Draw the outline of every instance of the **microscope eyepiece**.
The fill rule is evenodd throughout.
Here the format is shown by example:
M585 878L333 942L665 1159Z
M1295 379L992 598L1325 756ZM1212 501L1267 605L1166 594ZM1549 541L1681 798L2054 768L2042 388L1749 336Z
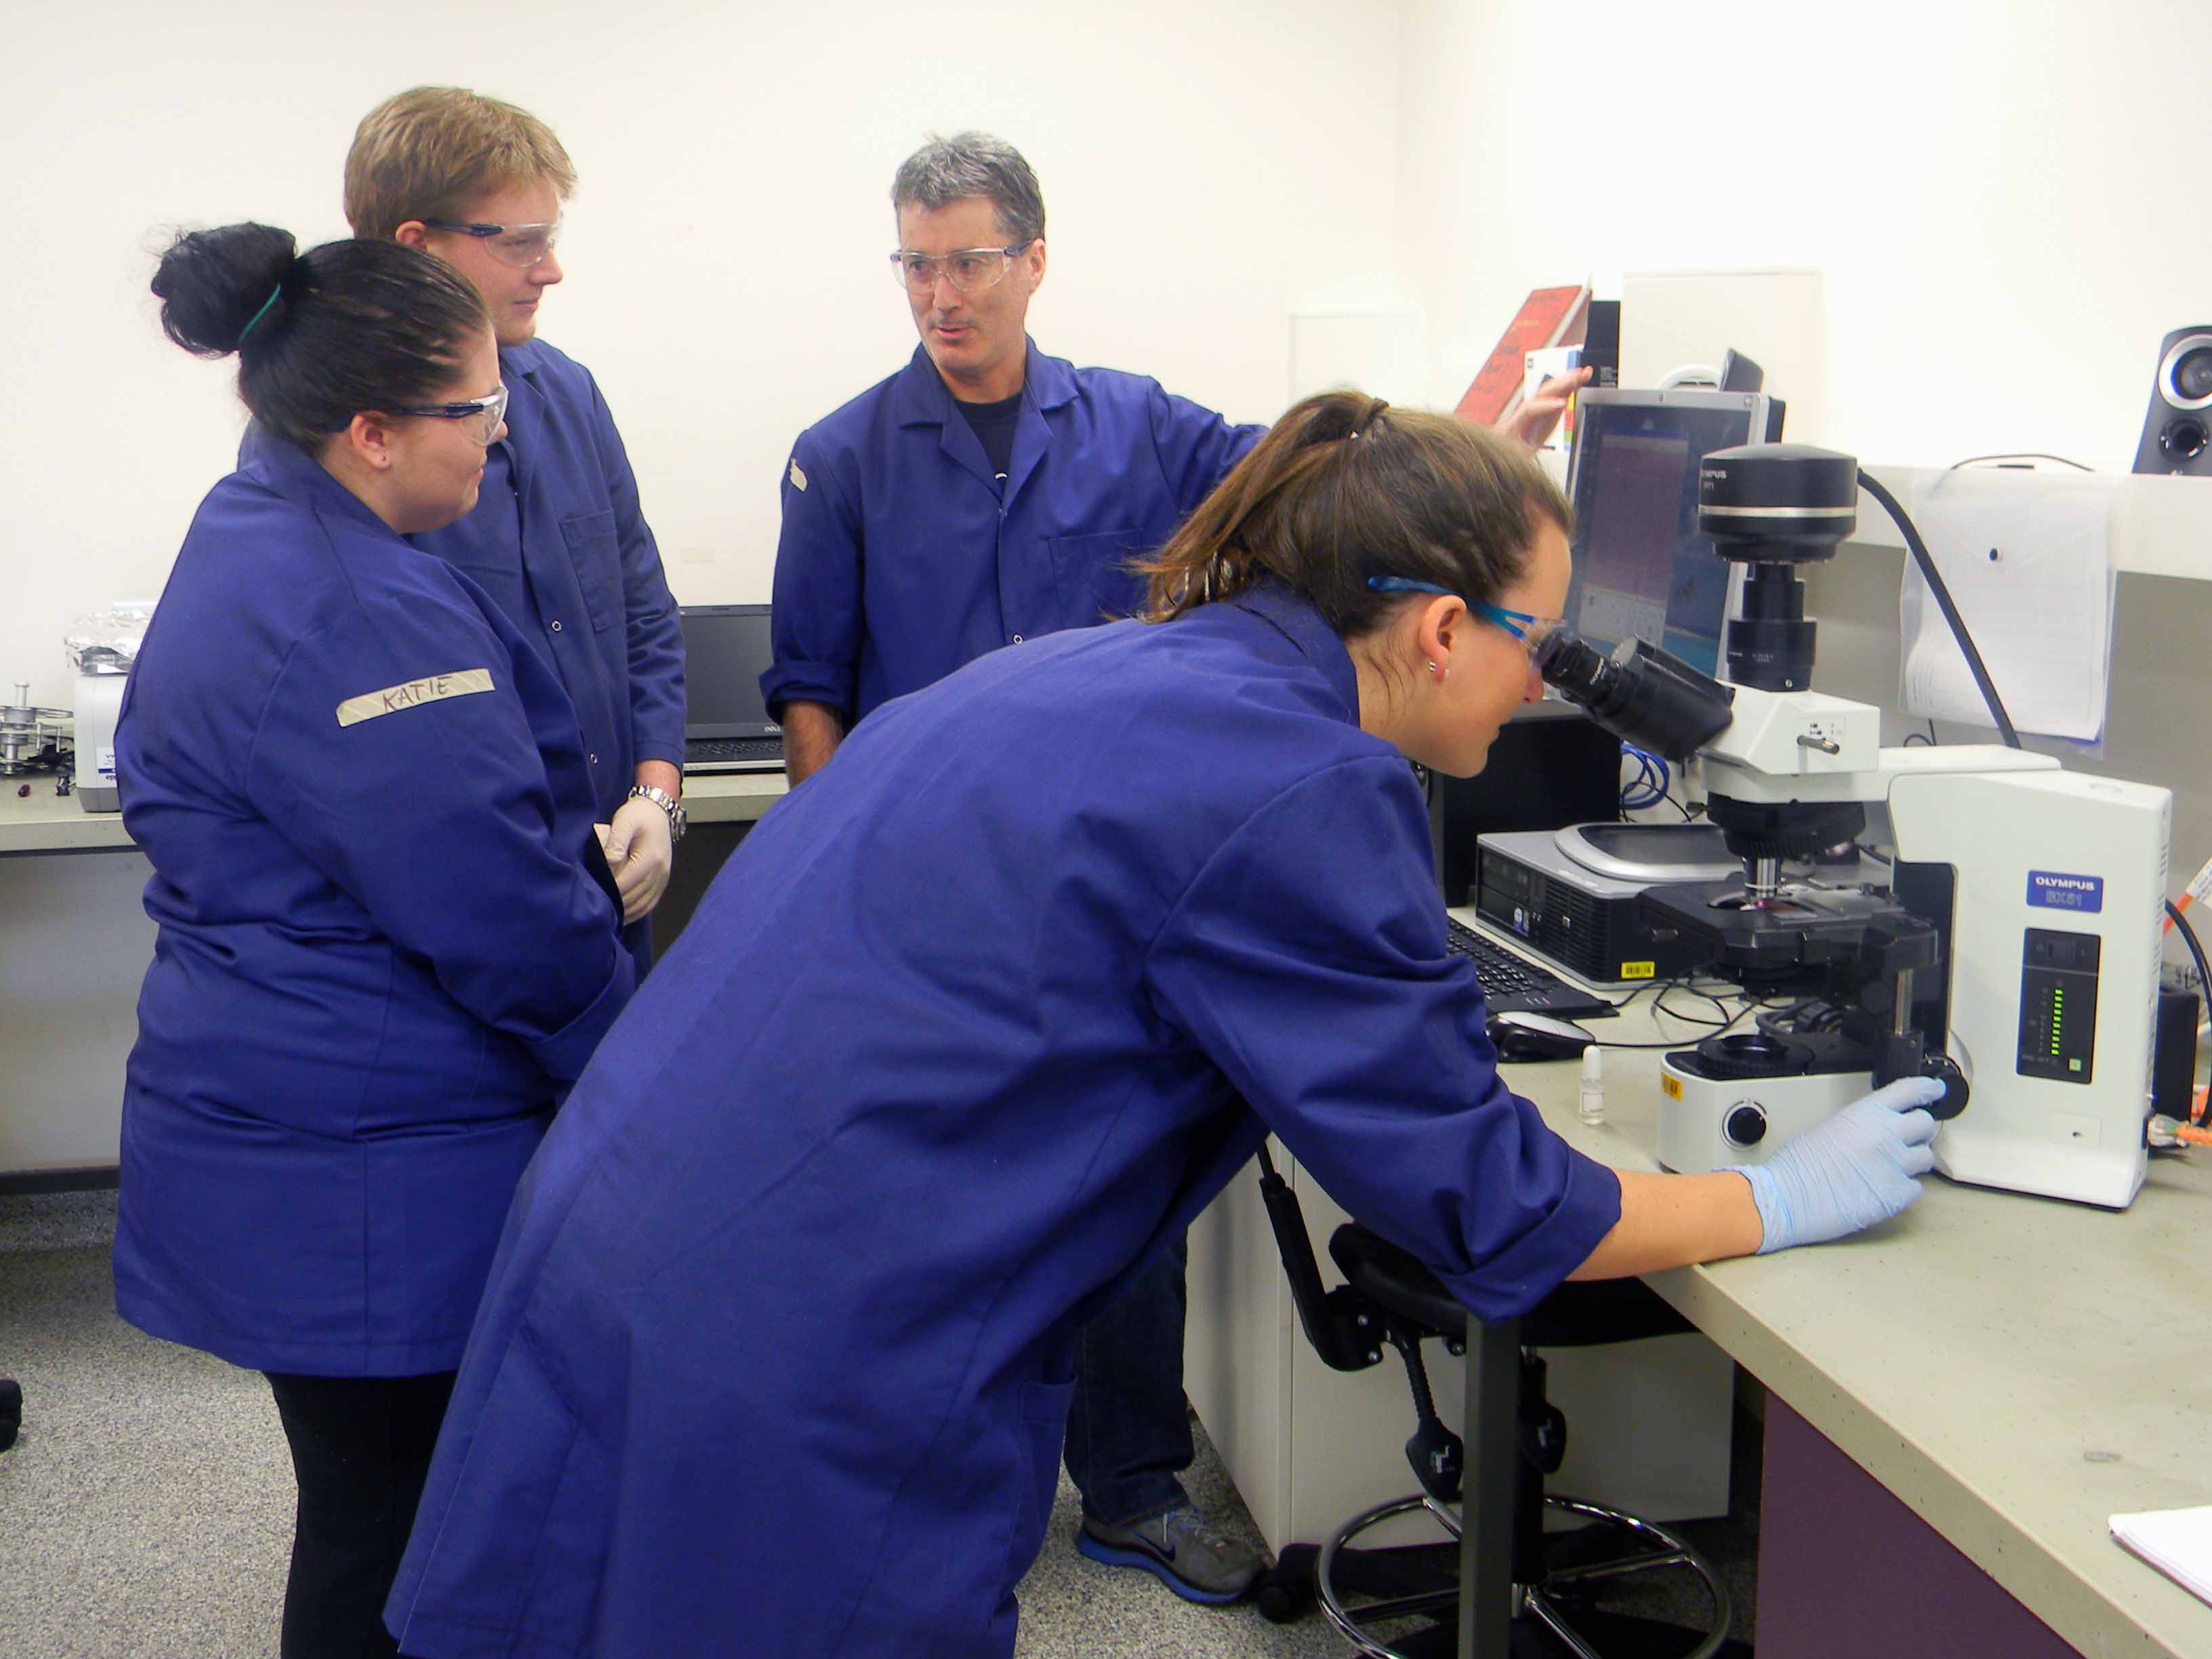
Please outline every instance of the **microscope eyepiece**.
M1674 762L1683 761L1731 723L1733 714L1730 690L1642 639L1628 639L1608 658L1568 629L1560 629L1548 635L1534 654L1534 664L1544 680L1618 738Z

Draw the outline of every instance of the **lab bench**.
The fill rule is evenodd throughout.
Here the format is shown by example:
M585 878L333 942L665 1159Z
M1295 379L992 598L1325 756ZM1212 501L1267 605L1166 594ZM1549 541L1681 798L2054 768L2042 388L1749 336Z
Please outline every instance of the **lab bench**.
M0 779L0 1190L108 1184L118 1159L125 1061L135 1036L138 988L153 952L155 931L141 902L151 867L125 831L119 813L87 814L74 796L58 797L47 774ZM672 936L727 851L787 789L782 773L705 775L687 779L684 799L695 830L680 854L665 908Z
M1760 1650L1797 1659L1967 1659L1967 1656L2212 1656L2212 1608L2112 1542L2106 1523L2114 1512L2212 1504L2212 1437L2203 1432L2212 1294L2200 1265L2212 1218L2212 1157L2200 1150L2185 1160L2157 1160L2132 1207L2118 1212L1925 1179L1922 1200L1903 1216L1846 1241L1650 1275L1648 1282L1767 1390L1758 1631ZM1412 1429L1402 1377L1383 1373L1375 1399L1351 1407L1323 1385L1375 1379L1322 1371L1297 1331L1249 1174L1240 1176L1193 1233L1194 1311L1210 1286L1237 1282L1246 1300L1200 1371L1200 1413L1263 1527L1275 1496L1298 1489L1298 1460L1333 1462L1336 1444L1373 1442L1362 1489L1332 1492L1323 1532L1367 1505L1411 1492L1413 1480L1392 1443ZM1574 1063L1508 1066L1507 1079L1575 1148L1621 1170L1655 1171L1657 1051L1608 1051L1603 1123L1581 1121ZM1613 1042L1692 1041L1689 1026L1662 1024L1640 1006L1601 1025ZM1665 1401L1645 1400L1633 1413L1645 1442L1662 1450L1673 1431ZM1645 1345L1615 1349L1614 1370L1632 1377ZM1440 1397L1448 1367L1431 1357Z

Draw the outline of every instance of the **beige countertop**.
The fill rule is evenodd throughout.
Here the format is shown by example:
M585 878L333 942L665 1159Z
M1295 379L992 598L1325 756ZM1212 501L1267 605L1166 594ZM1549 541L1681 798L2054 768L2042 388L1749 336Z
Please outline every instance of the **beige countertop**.
M133 845L118 813L87 813L75 795L56 796L51 774L27 774L0 781L0 854L126 849ZM709 775L686 779L684 799L690 820L696 823L750 822L758 819L787 788L784 774L779 773Z
M2212 1149L2197 1149L2190 1160L2154 1159L2144 1190L2124 1212L1925 1179L1922 1200L1902 1216L1847 1241L1651 1276L1652 1285L1731 1355L2069 1642L2088 1656L2212 1656L2212 1608L2111 1541L2106 1520L2112 1513L2212 1504L2212 1292L2202 1261L2212 1248ZM1577 1115L1578 1070L1573 1062L1508 1066L1505 1076L1576 1148L1620 1169L1655 1170L1657 1052L1607 1052L1605 1121L1586 1126ZM1687 1029L1671 1021L1662 1033L1643 1007L1648 997L1619 1018L1590 1024L1606 1042L1650 1042Z

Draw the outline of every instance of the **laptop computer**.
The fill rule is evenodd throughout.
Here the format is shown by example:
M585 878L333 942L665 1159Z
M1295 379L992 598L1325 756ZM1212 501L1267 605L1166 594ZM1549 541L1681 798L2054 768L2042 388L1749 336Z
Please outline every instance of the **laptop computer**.
M766 605L683 605L679 614L686 655L687 711L684 769L688 774L781 771L785 764L781 726L770 718L759 689L759 675L771 665L770 607Z

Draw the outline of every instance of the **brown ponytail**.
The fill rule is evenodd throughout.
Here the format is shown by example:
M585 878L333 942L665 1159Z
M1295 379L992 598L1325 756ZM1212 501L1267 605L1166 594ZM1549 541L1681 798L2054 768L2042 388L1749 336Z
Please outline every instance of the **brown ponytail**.
M1377 627L1399 599L1367 588L1369 576L1393 575L1434 584L1471 600L1493 600L1519 576L1542 519L1569 529L1571 510L1531 453L1511 439L1447 415L1398 410L1358 392L1335 391L1308 398L1286 412L1157 554L1137 567L1149 580L1146 619L1162 622L1262 580L1278 580L1306 597L1341 637L1356 637Z

